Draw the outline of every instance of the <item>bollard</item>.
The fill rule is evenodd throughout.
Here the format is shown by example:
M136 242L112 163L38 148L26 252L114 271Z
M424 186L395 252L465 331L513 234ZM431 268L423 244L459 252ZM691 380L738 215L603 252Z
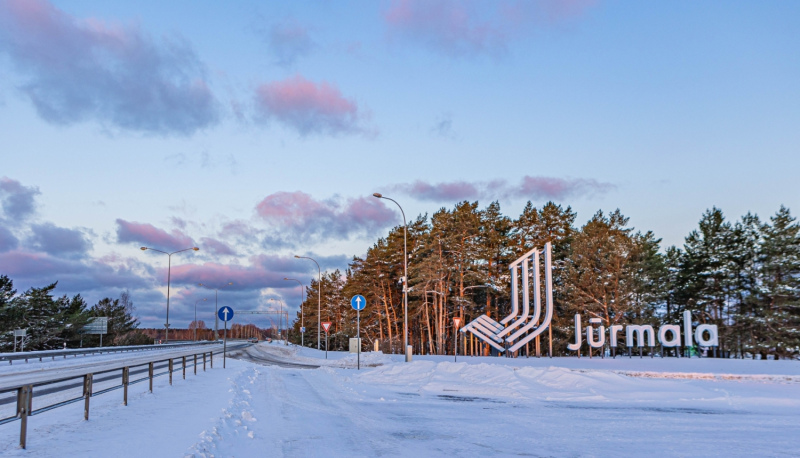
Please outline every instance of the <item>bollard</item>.
M183 378L185 381L186 375L186 356L183 356L182 359L182 372Z
M153 390L153 381L154 367L154 363L150 361L149 366L149 390L152 394Z
M213 351L211 351L209 352L210 358L210 368L213 369Z
M83 392L85 400L84 411L84 420L89 420L89 414L90 400L92 393L92 381L93 377L92 374L86 374L84 377L84 388Z
M197 372L197 356L198 355L194 354L194 373L196 376Z
M27 385L18 389L17 404L17 415L20 419L21 422L20 427L20 447L25 450L26 447L27 425L27 419L31 409L32 392L33 388L32 385Z
M128 396L129 374L129 367L124 367L122 373L123 394L124 392L123 400L123 404L127 407L128 401Z
M169 384L172 385L173 367L173 360L171 357L168 361L169 380Z
M203 356L203 371L207 370L206 369L206 354L204 351Z

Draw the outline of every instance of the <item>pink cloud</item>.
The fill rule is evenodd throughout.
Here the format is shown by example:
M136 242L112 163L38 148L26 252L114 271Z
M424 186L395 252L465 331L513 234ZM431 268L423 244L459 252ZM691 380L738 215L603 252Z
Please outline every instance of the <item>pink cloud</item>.
M294 234L304 240L310 237L329 238L348 238L357 234L372 234L397 221L397 214L380 200L372 198L349 199L342 203L336 200L320 201L305 193L299 191L295 192L278 192L264 198L256 207L257 214L270 225L284 230L288 229Z
M391 31L452 55L478 54L482 53L495 54L505 52L506 37L501 27L484 20L480 20L481 15L476 13L475 3L452 0L394 0L391 4L384 17Z
M438 202L447 201L459 201L477 199L480 195L480 191L476 184L460 181L445 183L439 183L433 184L418 180L411 184L399 184L392 186L393 190L409 195L413 196L421 200L425 200Z
M33 252L22 250L15 250L0 254L0 271L10 276L19 285L43 286L49 283L57 281L62 289L75 293L83 293L108 287L131 288L143 287L147 285L145 279L135 273L132 267L123 262L106 262L101 259L68 259L41 252Z
M134 243L146 245L156 249L167 250L171 250L187 248L197 246L191 238L180 231L174 230L170 233L146 223L129 222L122 219L116 219L117 228L116 233L118 243Z
M393 0L383 16L390 34L415 42L439 52L456 57L486 54L496 56L504 54L510 40L515 36L526 32L531 24L549 24L582 14L590 6L594 4L594 0L545 0L530 2L503 0L484 2L471 0Z
M419 200L439 202L452 202L464 200L485 200L492 201L501 199L518 198L537 200L548 199L561 200L572 197L590 197L603 194L616 188L613 184L601 182L593 179L569 179L565 178L524 176L517 185L511 185L505 180L494 180L487 182L480 182L470 183L462 181L439 183L429 183L419 180L411 184L395 184L390 188Z
M123 129L158 134L191 134L218 121L218 104L206 82L203 66L188 44L178 39L156 43L137 27L106 23L97 19L77 19L44 0L7 0L0 3L0 53L8 56L11 62L25 76L20 88L42 118L51 123L65 125L91 120Z
M336 87L324 81L317 84L297 75L286 80L262 84L255 91L255 103L259 116L264 120L274 119L283 124L298 131L302 136L313 134L332 134L363 133L364 129L360 125L364 117L359 110L357 103L344 97Z

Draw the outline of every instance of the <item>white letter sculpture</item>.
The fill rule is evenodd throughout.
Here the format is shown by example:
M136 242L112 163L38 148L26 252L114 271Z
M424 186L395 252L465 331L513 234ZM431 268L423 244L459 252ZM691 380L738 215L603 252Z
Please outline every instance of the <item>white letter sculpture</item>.
M511 277L511 303L512 309L510 314L498 322L486 315L482 315L460 329L462 333L470 332L484 342L495 348L498 352L503 353L509 345L508 350L514 352L539 335L549 327L553 314L552 287L552 269L551 265L552 247L549 241L542 250L533 249L515 261L510 265ZM539 324L541 312L540 267L540 255L544 256L545 282L545 296L546 308L544 320ZM530 275L531 269L533 274L534 304L533 316L530 316ZM522 273L522 313L519 315L519 273L520 269ZM531 258L533 262L531 267Z

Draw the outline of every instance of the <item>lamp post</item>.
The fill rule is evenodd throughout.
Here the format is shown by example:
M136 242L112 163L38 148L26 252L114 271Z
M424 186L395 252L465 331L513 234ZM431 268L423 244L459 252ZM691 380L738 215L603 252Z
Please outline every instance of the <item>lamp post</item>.
M212 288L207 285L202 283L198 283L198 285L206 288L215 291L215 308L214 312L215 320L215 325L214 334L215 340L219 340L218 331L218 322L219 318L217 313L218 307L218 290L229 286L233 284L233 282L229 282L229 283L219 288Z
M320 350L321 348L320 344L321 336L321 270L319 264L313 258L295 255L294 257L300 259L308 259L313 261L317 265L318 269L318 330L317 349Z
M194 340L197 341L197 328L198 324L197 319L197 303L202 300L203 301L207 301L207 298L202 298L204 299L200 299L196 300L194 310Z
M407 251L407 234L408 228L405 215L403 210L399 203L392 199L384 196L380 193L373 193L373 196L377 198L389 200L395 203L401 211L403 217L404 227L404 269L403 286L404 308L404 343L405 361L410 362L410 355L408 349L408 285L407 262L408 258Z
M176 251L170 253L156 249L142 246L141 249L143 251L150 250L162 253L168 255L168 283L167 306L166 317L165 330L165 343L168 343L169 317L169 306L170 292L171 270L171 255L182 252L191 250L195 251L199 251L199 247L194 247Z
M300 305L301 317L301 346L304 346L304 327L303 298L303 285L299 280L291 278L284 278L285 281L296 281L300 285L301 289L301 301ZM288 327L288 322L287 325Z

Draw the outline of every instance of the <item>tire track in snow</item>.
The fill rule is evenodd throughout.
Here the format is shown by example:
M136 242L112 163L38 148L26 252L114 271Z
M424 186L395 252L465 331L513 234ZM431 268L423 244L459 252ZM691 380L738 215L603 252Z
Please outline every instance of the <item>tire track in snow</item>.
M277 421L274 430L276 437L274 441L272 453L286 457L328 455L345 452L350 456L372 456L397 455L398 451L394 444L387 442L384 435L375 431L372 425L381 420L369 417L370 412L358 407L357 401L346 388L336 383L337 378L327 370L300 370L270 369L266 373L270 412ZM291 425L306 425L302 428L291 429Z

